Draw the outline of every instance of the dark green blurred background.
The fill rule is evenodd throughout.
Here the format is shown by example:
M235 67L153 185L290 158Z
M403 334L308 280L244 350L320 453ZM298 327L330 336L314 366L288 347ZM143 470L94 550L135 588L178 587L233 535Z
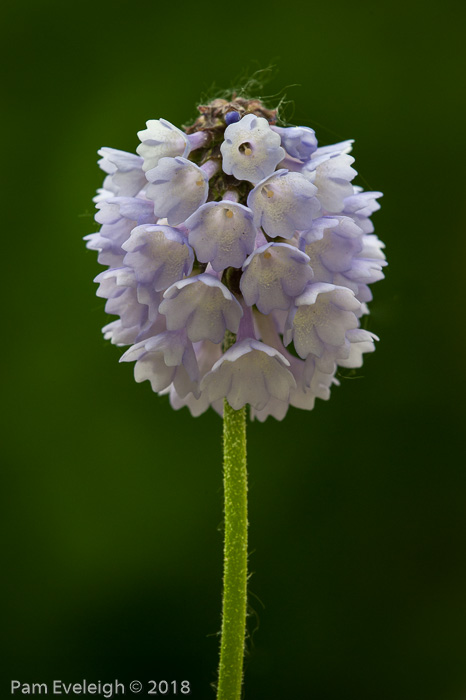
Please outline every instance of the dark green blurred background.
M195 419L133 381L131 365L118 365L120 351L102 340L99 328L108 321L92 280L100 269L81 237L94 230L92 196L103 179L95 163L101 145L134 151L146 119L163 117L179 125L195 117L195 107L213 84L229 88L242 73L275 64L276 72L263 93L291 98L290 122L314 126L321 144L354 137L358 184L385 192L381 211L375 215L376 232L387 243L388 278L375 286L369 328L382 337L375 354L368 357L357 378L347 380L311 413L291 410L285 421L249 425L251 606L249 654L246 671L246 699L381 700L464 700L466 696L466 473L462 441L464 394L464 218L464 17L460 3L352 2L313 3L211 3L64 2L11 3L3 7L3 193L3 362L3 507L2 588L5 678L0 697L8 698L10 678L24 681L190 680L194 698L213 700L220 616L222 538L221 421L214 413Z

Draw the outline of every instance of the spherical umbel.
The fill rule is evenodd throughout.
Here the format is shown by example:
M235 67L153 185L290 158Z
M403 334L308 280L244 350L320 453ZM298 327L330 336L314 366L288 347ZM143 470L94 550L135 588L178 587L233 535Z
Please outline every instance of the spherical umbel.
M135 363L135 381L149 380L154 391L168 395L172 408L187 407L195 417L211 407L221 414L224 398L236 409L249 403L252 417L262 421L271 416L282 421L290 406L311 411L317 398L328 400L338 367L359 368L365 355L374 351L376 336L361 327L372 296L371 284L383 278L385 259L382 242L376 237L371 217L379 207L380 192L365 192L355 185L351 140L320 147L312 127L277 124L277 110L267 109L260 100L232 96L230 101L220 98L199 107L199 116L190 126L180 128L163 119L148 119L135 154L108 148L98 150L105 179L95 198L99 230L86 236L87 247L97 252L99 262L108 268L96 277L99 296L105 299L105 311L117 317L103 327L104 337L116 345L131 345L121 360ZM236 343L225 352L223 345L227 331L236 335Z

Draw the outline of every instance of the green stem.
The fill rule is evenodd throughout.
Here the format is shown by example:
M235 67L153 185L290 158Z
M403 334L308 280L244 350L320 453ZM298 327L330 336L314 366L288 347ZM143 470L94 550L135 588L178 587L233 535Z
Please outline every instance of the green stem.
M223 598L220 658L217 700L239 700L241 696L246 620L247 596L247 480L246 457L246 407L234 411L225 399L224 404L223 442L224 450L224 500L225 522ZM229 334L224 345L226 350L234 341L235 337Z

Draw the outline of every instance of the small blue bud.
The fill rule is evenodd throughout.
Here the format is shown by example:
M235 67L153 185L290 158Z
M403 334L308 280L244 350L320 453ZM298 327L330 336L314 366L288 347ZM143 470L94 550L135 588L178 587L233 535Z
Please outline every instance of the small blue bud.
M225 121L227 125L227 126L240 120L240 114L236 111L229 111L225 116Z

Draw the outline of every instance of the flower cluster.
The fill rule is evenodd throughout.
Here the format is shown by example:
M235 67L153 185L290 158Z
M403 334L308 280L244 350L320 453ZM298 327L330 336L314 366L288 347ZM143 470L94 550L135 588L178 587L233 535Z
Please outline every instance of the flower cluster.
M106 312L119 317L103 328L104 337L119 346L131 345L120 360L135 363L135 381L149 380L155 393L169 394L173 408L187 406L195 417L211 406L221 413L224 397L235 410L250 403L252 415L262 421L269 415L282 420L289 405L312 410L316 396L327 400L338 367L360 368L364 353L373 352L375 335L359 327L371 296L369 285L383 277L383 245L374 234L370 217L378 208L379 192L366 192L351 183L355 175L350 141L319 147L313 128L276 126L276 111L266 109L259 101L235 98L230 102L220 99L200 108L201 115L185 132L163 119L147 121L147 128L139 133L138 155L103 147L99 164L107 176L96 198L100 231L86 236L88 248L98 251L98 261L109 268L97 276L97 295L106 299ZM236 335L234 345L223 341Z

